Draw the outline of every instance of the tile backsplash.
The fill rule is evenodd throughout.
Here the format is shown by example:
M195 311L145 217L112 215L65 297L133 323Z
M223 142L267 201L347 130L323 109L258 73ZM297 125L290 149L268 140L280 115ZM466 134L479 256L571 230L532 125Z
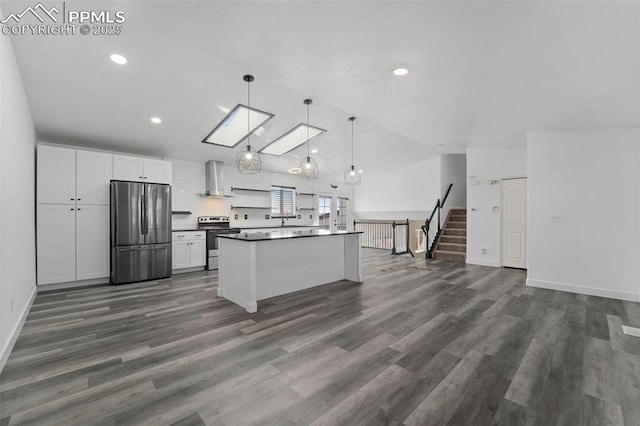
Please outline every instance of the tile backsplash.
M231 216L230 204L228 200L202 197L199 195L205 192L205 163L185 161L172 160L172 211L191 211L192 215L172 215L172 226L174 230L187 229L193 229L197 227L197 216L217 215Z
M302 182L297 176L264 171L258 175L242 175L233 167L224 167L224 190L231 198L209 198L198 195L205 192L205 163L177 160L172 160L172 211L192 211L190 215L172 214L172 225L174 230L196 229L198 216L230 216L231 226L245 228L250 227L277 226L281 224L281 218L268 219L264 217L270 213L269 209L244 209L236 206L256 206L268 205L270 201L269 194L240 191L231 191L231 187L262 189L268 190L273 185L282 185L295 187L298 192L313 193L319 192L350 196L332 188L329 182L322 181L310 182ZM318 224L317 207L317 197L299 196L297 200L297 208L313 208L317 210L299 210L300 218L293 218L287 220L286 224L304 226ZM232 210L232 204L237 207ZM318 191L322 187L325 191Z

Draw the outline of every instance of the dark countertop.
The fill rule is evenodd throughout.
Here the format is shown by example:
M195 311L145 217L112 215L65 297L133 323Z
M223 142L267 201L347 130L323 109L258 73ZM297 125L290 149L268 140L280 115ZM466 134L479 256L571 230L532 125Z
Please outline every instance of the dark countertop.
M322 226L320 225L287 225L283 226L279 225L270 225L266 226L262 226L244 227L233 227L241 230L248 229L268 229L275 228L273 229L292 228L318 228Z
M260 226L246 227L242 227L230 226L233 228L242 230L251 229L270 229L303 228L318 228L322 225L295 225L275 226L271 226ZM172 232L192 232L203 231L202 229L193 228L189 229L173 229Z
M317 237L356 234L361 234L361 231L333 231L318 229L313 230L295 231L254 232L249 233L247 232L243 232L239 234L229 234L221 235L217 238L223 238L250 242L257 241L264 241L297 238Z

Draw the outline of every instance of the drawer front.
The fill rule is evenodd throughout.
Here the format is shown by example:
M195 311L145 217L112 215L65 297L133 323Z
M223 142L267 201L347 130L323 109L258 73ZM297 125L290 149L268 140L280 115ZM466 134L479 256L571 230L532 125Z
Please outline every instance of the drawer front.
M182 232L178 231L179 232L172 232L172 240L175 241L198 240L202 240L206 239L206 231L186 231Z

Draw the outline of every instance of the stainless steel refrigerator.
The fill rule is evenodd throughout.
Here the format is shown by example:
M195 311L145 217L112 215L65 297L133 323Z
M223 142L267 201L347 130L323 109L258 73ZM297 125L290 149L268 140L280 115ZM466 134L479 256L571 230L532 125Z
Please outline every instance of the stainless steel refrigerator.
M121 284L170 277L172 268L171 229L171 185L141 183L113 180L111 186L111 284Z

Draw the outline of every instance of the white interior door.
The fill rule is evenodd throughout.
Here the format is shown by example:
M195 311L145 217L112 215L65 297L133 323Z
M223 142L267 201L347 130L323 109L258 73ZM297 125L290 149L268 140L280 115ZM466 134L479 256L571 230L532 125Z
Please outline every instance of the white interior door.
M502 181L502 266L527 269L526 258L527 225L526 206L526 178L521 178L517 179L506 179Z

